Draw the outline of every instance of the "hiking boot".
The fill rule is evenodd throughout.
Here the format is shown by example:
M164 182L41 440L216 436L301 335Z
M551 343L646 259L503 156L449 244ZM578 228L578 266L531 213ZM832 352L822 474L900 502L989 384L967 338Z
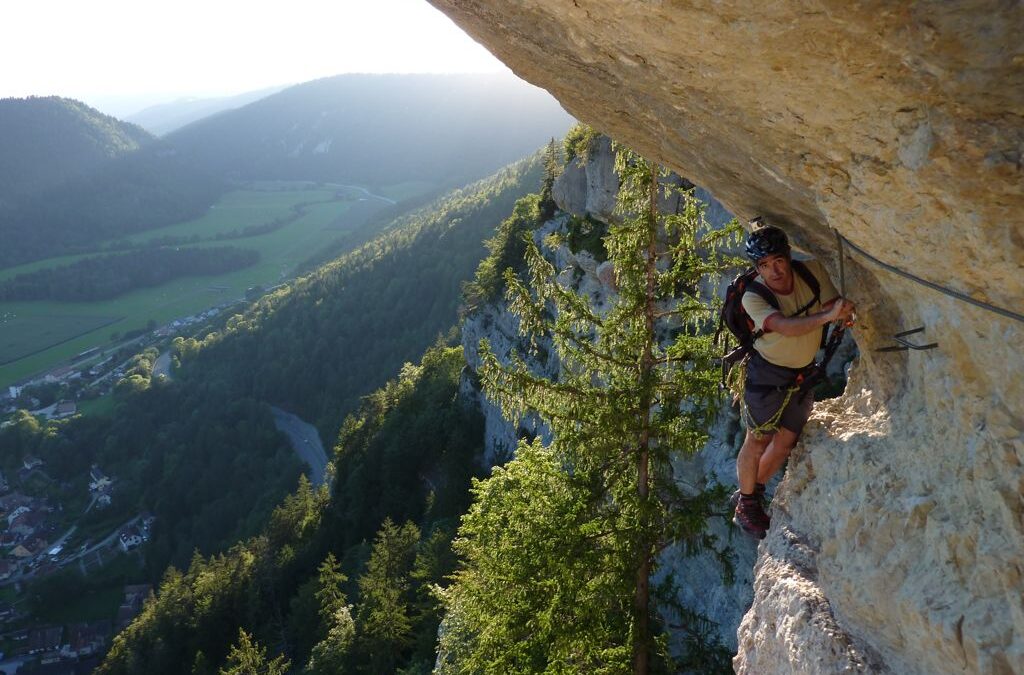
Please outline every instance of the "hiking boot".
M770 522L757 497L749 498L740 497L734 515L733 522L746 533L758 539L765 539Z
M755 494L759 499L762 509L765 510L766 494L766 485L758 482L755 487ZM732 494L729 499L729 505L735 509L739 502L742 492L737 488Z

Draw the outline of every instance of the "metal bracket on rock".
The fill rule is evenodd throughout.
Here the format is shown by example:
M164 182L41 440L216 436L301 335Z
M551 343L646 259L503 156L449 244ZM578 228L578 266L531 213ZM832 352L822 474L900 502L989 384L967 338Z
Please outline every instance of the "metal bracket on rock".
M930 350L938 347L938 343L932 343L924 345L916 345L911 343L903 338L909 335L920 333L924 331L926 327L922 326L917 328L901 332L893 335L893 339L900 344L898 345L875 349L874 352L892 352L912 350Z

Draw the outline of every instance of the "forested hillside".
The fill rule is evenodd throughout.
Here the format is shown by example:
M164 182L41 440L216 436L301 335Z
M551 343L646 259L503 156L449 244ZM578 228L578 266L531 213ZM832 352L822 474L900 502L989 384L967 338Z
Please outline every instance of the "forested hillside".
M184 164L176 154L139 127L105 115L77 101L55 97L0 100L0 241L0 267L35 259L87 250L98 239L180 221L199 214L223 191L220 181L196 166Z
M486 252L482 243L511 211L516 200L541 186L541 160L538 154L395 222L388 233L259 301L247 314L230 319L224 329L197 340L180 340L175 344L186 376L227 381L234 388L292 411L316 425L324 438L332 439L345 415L356 408L360 396L383 383L406 361L412 360L455 323L462 284L470 279Z
M0 267L56 256L93 251L102 240L180 222L201 215L225 190L227 185L222 179L186 162L172 149L158 141L139 150L110 159L64 181L17 197L0 206L0 238L5 242L0 251Z
M240 179L267 178L349 182L381 188L390 184L422 182L437 188L451 188L478 179L531 152L552 136L562 136L573 120L545 92L508 75L342 75L297 85L244 107L205 119L166 136L168 141L197 165Z
M262 644L312 673L386 673L403 666L425 674L433 666L441 607L430 586L444 581L456 564L451 545L459 517L469 507L469 479L480 471L483 419L456 394L464 364L461 348L430 347L419 364L400 366L409 351L420 350L453 325L461 289L485 256L484 241L518 200L537 222L537 196L523 200L524 193L541 185L541 159L537 155L394 224L391 232L260 302L246 315L232 318L223 332L178 344L180 382L210 382L215 389L293 406L305 417L314 403L325 411L317 422L338 440L334 454L334 491L316 491L306 482L276 510L262 534L210 558L192 558L184 572L167 571L157 599L116 642L101 672L172 672L189 662L196 673L212 673L231 661L228 648L239 645L251 658ZM387 382L379 391L358 401L373 381ZM355 412L337 433L345 406ZM493 246L488 267L494 267L502 252ZM284 399L291 391L305 394L300 401Z
M220 112L237 108L277 92L285 87L278 86L244 93L233 96L206 98L186 98L150 106L136 113L129 115L126 120L141 127L158 136L163 136L188 124Z
M13 197L39 191L96 168L105 162L135 151L155 140L153 136L140 127L103 114L76 100L57 97L32 97L27 99L0 99L0 204L9 204Z
M338 489L332 495L304 483L276 509L262 533L215 557L195 557L184 571L168 569L155 599L117 639L99 673L210 674L248 658L251 670L236 672L265 672L266 663L248 637L282 655L277 657L308 673L389 673L402 666L410 673L430 673L441 609L430 585L442 582L455 566L450 546L459 515L468 507L469 484L482 444L482 418L455 396L464 362L460 348L435 347L367 400L342 431L335 451Z
M251 181L298 180L353 184L380 193L384 199L399 202L441 192L478 179L523 156L567 129L572 120L546 93L509 76L429 75L345 75L298 85L248 105L201 120L158 141L136 126L120 122L77 102L64 99L7 99L0 105L0 267L61 255L94 251L100 241L180 222L202 215L226 190Z
M433 348L419 367L407 366L455 324L461 289L486 253L483 242L523 195L541 183L540 159L536 155L395 222L372 242L258 302L247 314L226 318L224 327L200 340L181 340L176 347L181 363L172 380L150 378L157 353L153 349L137 357L115 391L116 406L111 413L42 424L23 412L0 435L0 467L11 476L26 456L37 456L54 469L55 479L84 492L90 465L97 464L118 480L113 506L82 518L80 527L98 534L147 510L156 517L152 540L145 545L146 577L155 583L169 564L193 570L185 577L202 586L228 564L236 577L216 592L230 594L246 583L245 597L274 588L238 620L238 595L192 606L171 590L167 601L197 617L190 625L205 626L204 615L235 632L241 624L263 640L272 628L275 646L288 643L289 653L306 659L317 642L330 636L334 619L321 619L313 575L330 549L352 577L344 592L376 602L395 603L391 583L401 588L401 639L389 644L389 627L373 628L373 614L354 612L353 662L381 664L378 659L432 660L439 611L427 584L441 580L453 563L449 546L458 515L468 506L468 484L483 433L478 413L464 409L455 394L463 364L460 350ZM303 481L292 498L301 467L285 438L275 430L268 403L279 404L317 422L324 438L336 439L346 412L359 411L341 430L335 484L345 486L329 502ZM212 629L201 635L162 624L123 654L154 649L153 659L178 673L177 649L196 659L195 645L217 664L235 637ZM83 579L71 568L35 583L28 592L40 608L76 588L101 593L110 578ZM264 550L259 537L207 563L192 552L215 556L263 529L273 546ZM371 562L393 544L402 550L399 568ZM401 377L359 405L359 399L400 371ZM137 574L113 578L115 584L142 582ZM142 661L114 661L131 673ZM381 527L380 551L370 544ZM284 506L273 519L269 513L284 500ZM272 613L266 603L283 602Z

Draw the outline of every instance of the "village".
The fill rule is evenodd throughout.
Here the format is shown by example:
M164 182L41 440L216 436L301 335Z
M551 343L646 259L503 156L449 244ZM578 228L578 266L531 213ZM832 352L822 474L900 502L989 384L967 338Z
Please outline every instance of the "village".
M114 510L117 499L117 478L95 464L77 481L59 483L48 474L44 460L30 454L16 459L17 467L9 477L0 470L0 673L91 673L108 649L112 637L132 621L153 589L151 584L123 584L119 606L107 618L58 622L33 615L28 596L35 584L66 570L84 577L123 563L129 569L141 570L141 548L150 540L155 519L149 512L130 514L100 531L79 525L84 517ZM113 388L124 375L133 357L143 349L157 346L164 354L154 369L153 377L167 377L170 369L168 346L171 338L202 325L218 316L231 302L154 328L107 348L91 348L53 369L0 391L0 420L24 409L41 422L66 419L87 412L89 404L109 400ZM66 500L53 498L86 486L89 494ZM71 514L64 501L87 504ZM0 430L15 423L9 419L0 423ZM99 517L100 526L111 519Z
M150 583L131 583L145 578L141 571L145 545L150 541L156 518L148 512L134 512L118 500L118 477L99 464L92 464L84 475L58 481L47 472L47 465L42 457L28 454L0 459L0 514L0 673L86 673L95 668L110 646L110 640L142 611L143 603L153 590ZM0 392L0 424L0 431L31 415L41 424L102 412L105 405L113 406L112 393L120 380L131 374L133 358L143 350L155 349L160 353L153 364L152 380L171 378L170 342L175 336L196 334L236 302L228 302L198 314L177 319L161 327L151 326L140 335L126 335L115 346L90 348L62 364ZM66 620L33 615L31 597L40 584L74 575L75 585L116 569L126 583L106 588L103 607L109 607L109 618L100 618L95 606L86 612L70 610ZM298 419L275 420L299 453L313 451L308 435L317 436L314 428L304 429ZM319 466L326 463L326 456L319 447ZM70 597L64 604L74 604L78 598ZM250 289L254 296L265 289Z
M82 411L83 407L108 395L123 375L130 360L142 349L153 347L164 350L174 336L190 334L192 330L212 320L239 301L228 301L202 312L176 319L163 326L153 326L118 337L118 344L110 347L93 347L82 352L65 362L47 371L0 390L0 415L8 416L21 408L27 410L33 415L43 420L68 418ZM158 364L156 375L168 376L169 364ZM7 426L7 422L0 422L0 429Z
M109 531L92 537L81 534L77 523L69 524L71 517L60 504L54 505L49 498L28 494L22 489L12 491L6 477L0 476L0 569L0 642L4 646L0 668L3 673L77 672L68 668L93 667L90 656L98 658L105 652L111 637L137 615L151 590L148 584L125 585L123 601L114 616L104 619L57 624L40 620L29 611L25 591L35 583L65 569L75 570L84 577L143 546L150 539L155 519L150 513L140 513ZM92 465L88 477L88 505L82 514L109 508L115 496L116 479L109 476L98 465ZM25 456L17 473L17 484L23 488L30 486L35 478L46 478L44 461L36 457Z

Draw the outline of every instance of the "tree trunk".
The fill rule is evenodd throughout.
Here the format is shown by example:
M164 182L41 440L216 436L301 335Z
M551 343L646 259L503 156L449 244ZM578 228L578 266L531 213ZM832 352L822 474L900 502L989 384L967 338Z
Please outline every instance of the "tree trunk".
M649 198L647 218L649 239L646 254L645 343L640 369L642 428L638 450L637 483L637 493L640 506L640 517L641 541L640 562L637 570L634 601L633 675L647 675L649 668L650 631L649 626L649 580L651 568L651 548L648 538L650 534L649 481L651 407L653 403L650 378L654 366L653 347L655 337L655 281L657 254L656 246L657 230L657 194L658 190L657 169L653 163L647 162L650 173L648 191Z

